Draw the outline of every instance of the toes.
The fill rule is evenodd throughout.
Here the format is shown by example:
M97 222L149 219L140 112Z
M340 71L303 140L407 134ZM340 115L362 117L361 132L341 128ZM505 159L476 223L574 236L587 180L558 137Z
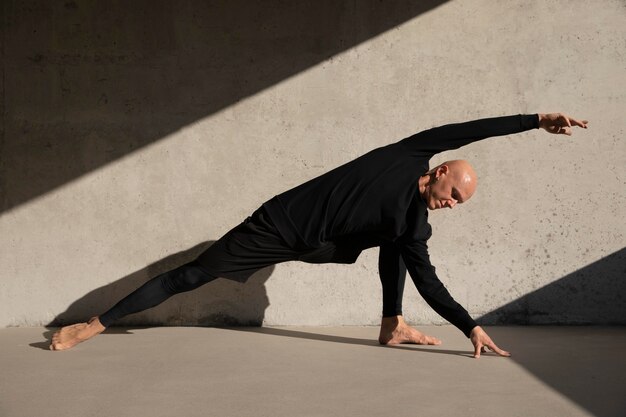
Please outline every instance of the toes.
M394 329L388 337L384 338L379 335L379 343L387 345L404 344L433 345L442 345L441 341L435 337L426 335L410 327Z
M417 338L415 343L423 345L440 345L441 341L438 339L434 337L425 335L421 335L421 337Z
M430 340L429 344L432 345L440 345L442 344L441 340L438 339L434 337L431 337Z
M428 336L424 336L424 338L425 344L429 345L433 345L434 343L434 339L432 337Z
M69 346L65 345L62 343L54 343L51 347L52 349L50 350L59 351L65 350L67 349L72 346Z

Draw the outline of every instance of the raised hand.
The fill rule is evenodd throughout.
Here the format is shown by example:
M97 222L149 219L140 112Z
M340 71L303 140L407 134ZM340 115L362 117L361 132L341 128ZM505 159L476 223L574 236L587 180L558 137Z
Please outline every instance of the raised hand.
M501 356L505 356L508 357L512 355L510 353L499 348L491 339L487 334L480 326L475 326L472 330L470 334L470 339L474 347L474 358L479 358L481 353L485 353L487 348Z
M542 128L548 132L554 134L559 134L572 135L572 126L576 126L587 129L588 120L578 120L561 113L551 113L549 114L539 114L539 127Z

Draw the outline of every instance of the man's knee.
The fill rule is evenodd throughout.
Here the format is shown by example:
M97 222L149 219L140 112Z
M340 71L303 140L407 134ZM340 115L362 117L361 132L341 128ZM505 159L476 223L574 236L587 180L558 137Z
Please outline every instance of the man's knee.
M161 282L164 289L170 294L174 294L193 290L217 278L206 271L197 261L193 261L162 275Z

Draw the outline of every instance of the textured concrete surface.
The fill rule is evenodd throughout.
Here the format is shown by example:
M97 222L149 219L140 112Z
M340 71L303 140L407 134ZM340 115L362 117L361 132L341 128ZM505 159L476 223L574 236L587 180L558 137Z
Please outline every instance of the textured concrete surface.
M471 358L471 343L451 325L422 329L444 340L444 345L436 347L380 347L375 341L378 329L374 327L349 327L209 328L116 328L70 351L54 352L46 350L49 331L43 328L9 328L0 330L0 369L0 414L4 417L28 417L42 414L66 416L115 416L152 417L177 415L194 416L401 416L481 416L622 417L626 411L623 389L626 370L626 331L624 327L499 327L486 329L498 344L514 353L510 359L485 354L478 360Z
M474 315L488 322L573 323L623 323L626 315L624 264L626 149L623 144L626 102L624 1L546 1L316 1L114 2L7 0L0 7L1 36L0 245L0 327L38 325L83 319L103 310L152 275L193 257L208 242L216 239L274 195L373 149L435 125L481 117L530 112L562 111L591 121L589 129L569 138L549 136L538 131L478 143L433 159L468 158L481 177L478 193L467 205L432 215L431 258L452 294ZM370 250L353 266L282 265L262 272L244 287L221 282L124 322L181 324L250 323L309 325L375 324L379 321L380 299L375 250ZM411 288L407 290L405 315L417 323L442 323ZM586 299L584 310L560 308L575 305Z

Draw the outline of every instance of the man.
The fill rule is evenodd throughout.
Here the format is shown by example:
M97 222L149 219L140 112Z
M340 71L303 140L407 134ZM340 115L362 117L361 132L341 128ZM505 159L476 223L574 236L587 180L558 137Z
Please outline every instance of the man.
M102 315L93 318L88 322L65 327L54 334L50 348L55 351L67 349L100 333L121 317L153 307L175 294L192 290L219 277L245 282L253 273L264 267L282 262L296 260L312 263L353 263L364 249L379 246L379 270L383 291L383 308L379 342L383 344L409 343L438 345L442 342L405 324L402 315L402 298L405 275L408 270L420 294L435 311L462 331L472 342L476 359L486 348L503 356L511 356L495 344L487 334L451 296L439 280L429 259L427 241L432 234L427 219L429 210L451 208L470 199L477 187L477 176L468 162L460 160L449 161L429 170L428 163L433 155L490 137L512 134L540 127L551 133L571 135L573 126L587 127L587 121L579 121L559 113L498 117L442 126L424 131L395 143L379 148L269 200L242 223L230 231L192 262L153 278Z

